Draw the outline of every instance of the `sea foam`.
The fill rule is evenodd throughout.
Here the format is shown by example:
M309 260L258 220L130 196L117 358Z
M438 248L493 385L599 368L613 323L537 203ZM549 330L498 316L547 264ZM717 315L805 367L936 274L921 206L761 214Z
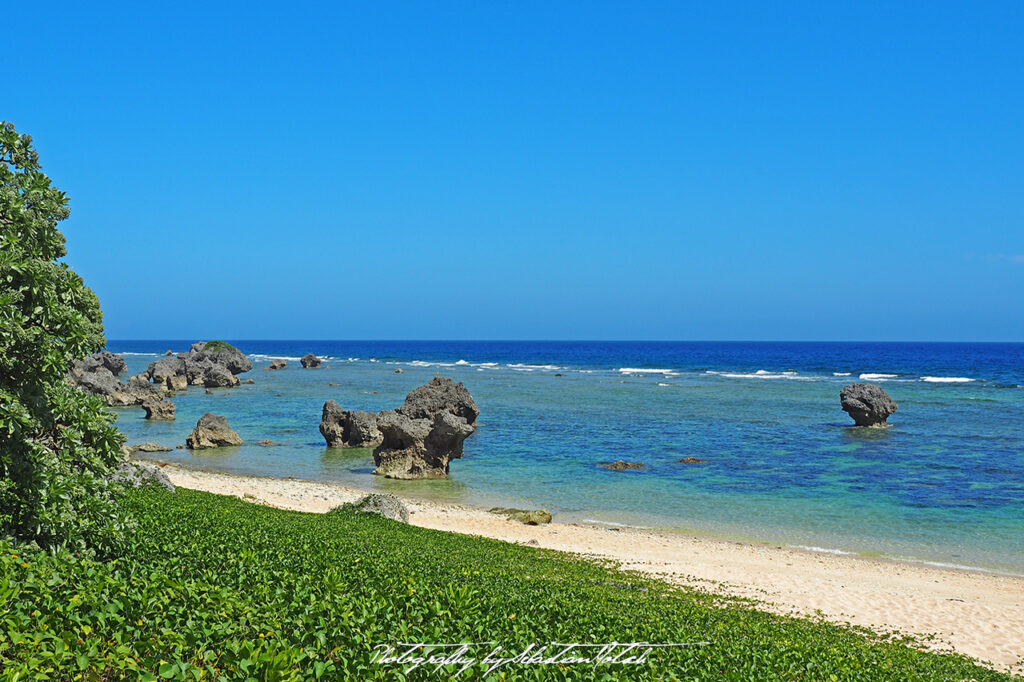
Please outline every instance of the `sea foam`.
M976 381L976 379L964 377L946 377L924 376L921 381L933 383L967 383Z

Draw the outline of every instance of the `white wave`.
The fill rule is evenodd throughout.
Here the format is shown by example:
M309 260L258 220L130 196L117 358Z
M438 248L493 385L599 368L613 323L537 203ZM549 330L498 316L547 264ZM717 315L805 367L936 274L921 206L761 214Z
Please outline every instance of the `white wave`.
M255 359L261 361L266 361L278 359L293 361L298 361L302 359L299 357L277 355L255 354L250 354L247 356L251 359Z
M465 365L469 365L470 363L464 359L460 359L453 364L458 366Z
M962 377L945 377L923 376L920 381L935 383L967 383L975 381L977 379Z
M506 366L512 369L524 371L547 370L555 371L564 369L563 367L552 365L533 365L521 363L517 363L513 364L506 364Z
M849 372L832 372L833 376L838 376L836 377L845 376L849 376L852 374Z
M658 386L665 387L670 386L673 384L661 382L658 382L657 385Z
M418 360L414 360L406 364L415 367L430 367L434 364L426 361Z
M634 368L619 368L617 371L630 374L676 374L678 370L668 369L656 369Z
M884 380L894 378L899 376L895 374L877 373L863 373L859 375L859 379L866 380Z
M832 548L827 548L815 546L797 545L790 545L791 548L799 549L808 551L840 555L851 555L856 553Z
M784 379L800 381L814 381L814 379L809 377L803 377L797 376L795 372L771 373L762 370L754 373L722 373L717 375L727 378L744 379L766 379L770 380L777 379Z
M163 356L163 353L157 353L135 352L118 352L110 351L118 355L127 356L131 356L154 357Z

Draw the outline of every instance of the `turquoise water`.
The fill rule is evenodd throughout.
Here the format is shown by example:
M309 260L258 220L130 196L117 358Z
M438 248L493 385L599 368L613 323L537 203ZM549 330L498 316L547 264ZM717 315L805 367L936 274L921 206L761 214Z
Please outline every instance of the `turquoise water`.
M152 441L172 447L182 442L203 412L225 415L247 443L241 447L193 453L184 449L160 454L159 459L215 471L329 481L478 506L544 506L564 521L585 521L669 529L778 544L1024 573L1024 345L804 344L556 344L237 341L254 361L253 385L206 394L195 387L178 397L175 423L147 422L141 409L118 409L118 424L132 442ZM322 403L332 398L348 409L380 410L399 406L407 392L438 372L465 383L482 409L478 431L466 441L466 458L453 462L448 481L392 481L373 476L371 451L327 449L318 431ZM857 429L839 407L838 389L863 374L875 377L901 406L887 430ZM189 342L111 342L110 350L126 353L130 373L140 371L166 349L185 350ZM645 462L642 472L611 472L595 464L618 459ZM329 369L303 370L296 358L311 351L328 357ZM277 372L263 371L271 357L289 357L289 367ZM685 455L706 459L700 466L677 463ZM281 443L280 448L256 446L264 437Z

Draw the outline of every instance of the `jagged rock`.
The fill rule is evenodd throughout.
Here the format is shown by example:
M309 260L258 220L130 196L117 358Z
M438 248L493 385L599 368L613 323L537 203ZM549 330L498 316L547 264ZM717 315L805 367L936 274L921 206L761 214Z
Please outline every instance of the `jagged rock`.
M884 390L876 384L866 383L857 383L848 385L842 388L840 394L842 409L853 418L857 426L874 427L882 427L887 426L887 418L898 410L898 406Z
M315 354L309 353L301 358L300 361L301 365L305 368L317 368L321 366L321 361Z
M638 470L644 468L645 465L641 462L628 462L623 460L619 460L614 462L604 462L597 465L598 467L615 471Z
M147 379L141 375L130 378L127 382L121 382L105 367L97 367L94 371L84 372L73 378L69 373L69 380L82 391L102 397L109 406L135 406L151 400L158 400L162 398L161 391L149 383Z
M175 403L165 400L158 401L147 401L141 405L146 412L146 419L157 420L174 420L176 407Z
M188 381L186 376L179 374L165 375L164 382L165 387L168 391L172 391L174 392L187 390L188 385Z
M121 463L111 475L111 480L136 488L148 484L158 484L173 493L176 489L164 472L157 465L147 462L127 461Z
M684 457L678 460L679 463L690 464L699 464L704 463L707 461L696 457L688 456L689 457Z
M277 370L282 369L287 366L287 361L280 359L273 359L270 363L268 370Z
M235 445L240 445L244 442L237 433L229 427L227 419L222 416L218 416L211 413L206 413L199 420L196 426L186 440L186 447L193 450Z
M348 503L331 511L351 510L359 513L374 514L403 523L409 523L409 513L407 508L399 498L392 494L369 494L354 503Z
M407 396L404 404L395 411L414 419L432 418L439 413L447 412L464 419L467 424L473 427L479 414L479 409L469 392L461 382L457 384L447 377L435 376L430 382L411 391Z
M432 419L427 418L413 419L397 411L385 411L377 415L377 426L383 436L381 444L374 450L375 474L398 479L446 478L448 474L450 460L462 457L463 441L475 430L463 418L448 412L440 412Z
M144 452L148 453L159 452L168 452L173 449L151 442L144 442L146 443L137 444L129 448L129 454L133 454L136 452Z
M165 383L168 377L185 375L185 361L176 357L169 357L167 358L162 358L150 364L146 371L146 375L156 383Z
M188 353L179 355L179 357L191 357L195 359L208 359L215 363L224 367L233 374L237 374L250 371L253 367L251 361L237 348L223 341L211 341L207 342L198 342L193 345Z
M220 365L214 364L206 370L203 376L203 386L207 388L220 387L235 387L240 384L240 380L226 368Z
M101 367L105 368L115 376L127 371L126 361L122 355L112 353L108 351L104 351L90 355L75 363L71 372L79 374L93 372Z
M527 525L538 525L550 523L552 520L552 515L547 511L542 509L532 510L527 510L512 508L503 508L497 507L489 510L488 512L505 516L511 520L518 521Z
M343 410L334 400L326 402L323 407L320 431L329 447L374 447L382 442L382 435L377 426L377 416L367 412Z

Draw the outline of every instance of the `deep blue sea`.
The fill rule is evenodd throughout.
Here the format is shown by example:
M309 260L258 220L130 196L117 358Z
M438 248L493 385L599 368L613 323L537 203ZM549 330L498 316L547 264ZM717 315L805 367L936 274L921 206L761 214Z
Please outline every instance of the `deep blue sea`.
M847 552L1024 574L1024 344L603 342L367 342L230 340L254 360L253 385L206 394L196 386L178 397L175 423L145 422L141 408L119 409L118 424L132 442L153 441L172 447L183 442L199 417L208 410L226 417L247 443L241 447L193 453L184 449L158 455L159 459L215 471L329 481L478 506L545 507L560 520L648 527L836 552ZM332 398L347 409L378 410L399 406L408 391L439 373L465 383L481 408L478 431L465 442L466 458L452 462L450 481L391 481L373 475L370 450L327 449L318 431L322 403ZM900 405L887 430L859 429L839 407L839 389L846 383L862 380L878 381ZM166 350L185 351L192 340L110 341L109 350L126 354L130 373L139 372ZM612 472L595 464L620 459L644 462L643 471ZM296 360L308 351L323 356L329 368L304 371ZM272 357L290 361L284 371L263 371ZM678 463L686 455L708 460L699 466ZM260 438L281 442L280 448L254 445Z

